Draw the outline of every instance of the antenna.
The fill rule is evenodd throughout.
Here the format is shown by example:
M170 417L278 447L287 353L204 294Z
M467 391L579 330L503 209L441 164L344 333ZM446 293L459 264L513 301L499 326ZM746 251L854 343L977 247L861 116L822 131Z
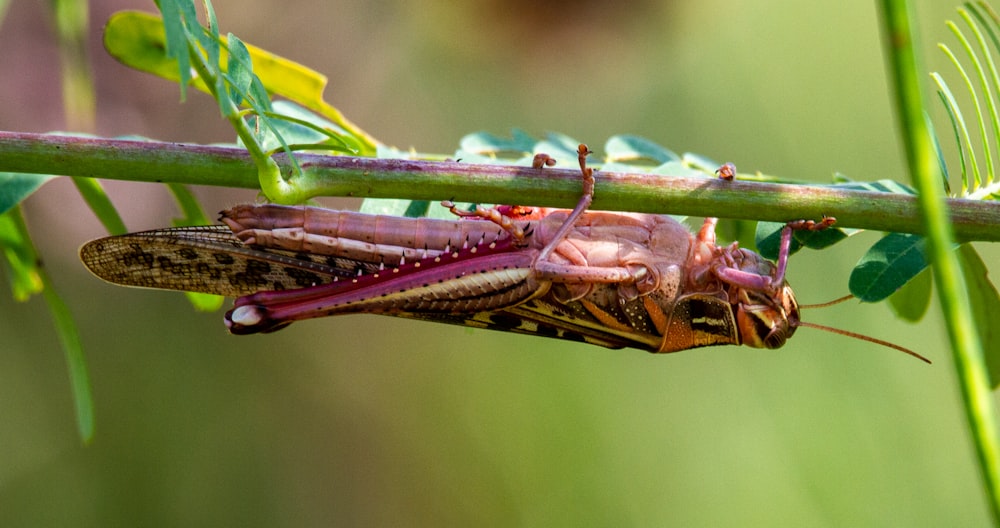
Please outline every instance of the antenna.
M796 325L798 327L808 327L865 341L893 349L899 351L916 358L929 364L933 363L929 359L916 352L896 344L876 338L861 334L841 329L799 320ZM812 308L820 308L832 306L854 298L853 294L842 297L825 303L808 305L800 305L799 309Z

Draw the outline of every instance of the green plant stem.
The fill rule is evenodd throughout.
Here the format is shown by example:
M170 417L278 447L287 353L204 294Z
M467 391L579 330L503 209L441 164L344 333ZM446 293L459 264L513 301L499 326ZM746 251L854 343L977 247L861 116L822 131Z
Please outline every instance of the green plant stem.
M751 219L781 222L801 218L837 217L838 226L920 234L925 232L914 196L889 193L853 191L820 187L720 180L712 178L668 177L598 171L594 209ZM432 200L451 199L487 203L520 203L529 195L533 206L573 207L581 190L579 169L546 168L541 170L511 166L298 154L303 174L290 180L299 190L302 200L317 196L341 196ZM0 132L0 171L53 174L160 183L178 183L259 189L258 169L244 149L183 144ZM953 199L947 202L960 241L1000 241L1000 202ZM290 177L293 166L281 155L275 157L286 179Z
M95 122L96 98L93 79L90 70L91 62L88 55L87 37L90 29L87 2L78 0L50 0L50 5L55 24L59 44L62 79L63 102L68 130L92 130Z
M997 436L994 404L980 344L957 256L952 250L954 236L943 192L940 186L941 176L934 146L925 121L924 105L914 37L910 22L910 11L905 0L883 0L883 18L890 71L894 81L897 106L907 158L918 195L919 204L926 225L927 243L944 316L948 328L955 365L968 421L995 524L1000 525L1000 443Z
M0 216L0 223L9 236L6 249L17 256L11 260L12 266L21 273L12 273L12 286L17 299L23 301L31 294L41 293L47 303L55 325L56 333L64 351L71 384L78 432L85 445L92 442L95 432L94 406L87 367L80 338L71 313L69 309L58 294L46 272L33 245L20 207L15 207Z
M81 196L102 223L109 234L123 234L128 231L123 220L97 179L74 178L74 183L78 190Z

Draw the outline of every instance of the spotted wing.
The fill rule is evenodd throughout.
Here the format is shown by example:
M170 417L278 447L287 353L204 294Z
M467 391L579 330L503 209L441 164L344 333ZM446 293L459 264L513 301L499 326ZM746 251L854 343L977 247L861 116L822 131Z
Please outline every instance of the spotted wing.
M259 291L303 288L373 271L379 265L349 259L311 255L245 245L225 226L197 226L153 230L103 238L89 242L80 248L80 258L91 272L106 281L127 286L201 292L233 297L239 297Z

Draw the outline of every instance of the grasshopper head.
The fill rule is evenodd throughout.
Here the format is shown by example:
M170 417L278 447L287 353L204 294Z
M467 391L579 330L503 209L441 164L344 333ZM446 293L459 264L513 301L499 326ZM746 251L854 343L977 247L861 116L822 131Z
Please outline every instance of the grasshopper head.
M774 264L756 253L733 245L722 250L712 269L715 276L719 278L728 292L728 298L735 317L736 328L742 344L752 347L772 349L779 348L793 335L800 322L799 308L792 290Z
M736 312L737 325L743 344L751 347L772 349L779 348L793 335L800 322L799 308L792 289L784 283L776 293L770 294L763 291L740 289Z
M770 295L762 291L745 289L740 290L739 301L736 305L736 320L742 343L750 347L774 349L783 346L786 340L793 335L798 327L805 326L877 344L903 352L927 363L932 363L928 359L913 351L890 342L857 333L800 320L800 308L788 283L783 283L779 291ZM804 306L805 308L824 307L851 299L850 295L831 302L819 305Z

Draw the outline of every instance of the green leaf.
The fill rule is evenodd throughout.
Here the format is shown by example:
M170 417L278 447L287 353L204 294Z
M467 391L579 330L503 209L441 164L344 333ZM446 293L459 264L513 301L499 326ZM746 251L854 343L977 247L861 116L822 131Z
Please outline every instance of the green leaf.
M188 43L182 32L176 38L169 31L183 31L183 25L164 27L165 21L154 15L136 11L122 11L114 14L105 26L104 35L104 44L109 53L118 61L137 70L148 72L169 80L180 81L185 87L190 81L190 62L188 54ZM375 152L378 142L359 127L344 117L341 112L323 100L323 92L328 82L325 76L304 66L251 45L244 44L253 64L252 68L261 83L254 82L250 93L262 104L268 98L261 95L269 92L286 98L322 115L343 129L363 147L359 155L371 155ZM184 53L177 57L164 52L165 46L179 46ZM209 92L202 79L198 78L191 83L195 88L204 92ZM179 14L164 19L181 20ZM201 38L211 38L198 28Z
M262 150L274 150L280 148L281 144L277 137L278 134L289 144L294 145L298 148L311 148L315 150L327 150L356 155L364 151L364 146L352 135L335 124L299 105L286 101L278 101L273 104L273 111L265 116L268 126L262 126L259 140ZM250 126L255 126L257 117L252 115L249 119Z
M421 200L370 199L365 199L359 211L363 213L379 215L400 216L413 218L424 217L453 220L457 218L449 209L436 202ZM454 204L457 209L463 211L472 211L476 204L462 202Z
M44 286L39 265L39 260L23 223L19 208L12 208L0 215L0 247L8 264L10 285L14 299L20 302L26 301L33 295L40 293Z
M364 200L359 210L360 212L368 214L380 215L403 216L410 208L411 204L420 201L389 199L373 199L369 198Z
M889 297L889 305L897 316L911 322L917 322L923 318L930 304L932 285L932 275L929 268L919 273L901 288Z
M968 244L962 244L959 250L959 256L962 261L963 273L973 311L973 316L983 348L984 358L987 364L992 387L996 389L1000 384L1000 325L1000 295L988 276L988 270L981 258L972 245Z
M672 161L678 161L682 160L677 154L647 139L638 136L628 135L618 135L610 137L605 145L604 149L609 161L630 163L641 162L648 162L656 165L660 165Z
M251 82L248 94L251 100L258 101L260 105L265 111L269 112L273 111L273 105L269 95L261 80L258 76L255 75L251 77ZM349 136L357 142L361 142L353 135Z
M699 170L707 174L713 174L722 164L706 156L689 152L685 152L682 157L681 160L684 165L691 168Z
M230 84L229 89L234 101L238 104L245 103L259 113L273 112L270 97L260 78L255 74L253 60L248 48L235 34L229 33L226 40L228 47L227 78Z
M949 99L950 93L945 93L946 85L943 79L936 73L932 73L932 77L944 89L939 89L937 92L951 123L952 127L953 138L956 144L960 163L960 172L963 182L966 181L968 170L965 151L961 148L962 144L962 139L959 122L960 116L956 115L957 108L953 106L953 99ZM945 188L946 192L951 193L950 181L945 176ZM935 136L935 144L939 143ZM942 163L942 167L946 167L946 163Z
M961 109L947 84L937 72L930 74L939 86L939 94L944 102L954 127L960 132L962 140L957 147L963 156L962 185L962 192L963 196L970 187L970 176L974 182L980 180L980 171L976 154L976 148L969 132L969 128L963 116ZM967 88L974 97L975 95L971 81L958 59L946 45L938 45L945 54L963 79ZM975 105L978 111L978 101ZM968 165L964 162L968 159Z
M904 183L899 182L892 180L885 179L871 182L851 181L837 183L829 186L830 188L876 192L884 192L902 194L915 195L916 191L910 186Z
M478 163L498 163L531 165L534 153L544 153L556 160L558 167L576 167L578 156L577 149L580 142L566 135L558 133L549 133L544 140L539 141L515 128L511 139L503 138L483 131L464 136L460 142L460 148L455 154L456 159Z
M173 63L173 73L179 82L181 89L181 101L186 98L186 88L191 79L191 69L185 20L196 20L196 14L193 3L187 0L158 0L158 6L163 17L158 30L162 39L160 43L160 54ZM115 56L106 39L105 44L111 54Z
M215 64L221 64L221 35L219 29L218 20L210 0L204 0L203 5L205 9L208 35L201 31L193 32L198 38L198 43L205 47L208 54L215 57L212 61ZM189 14L187 20L189 27L195 25L201 27L196 18L191 14Z
M649 169L648 173L665 176L680 177L706 177L706 173L699 168L693 167L682 161L670 161L656 167ZM634 165L625 168L625 172L637 172Z
M827 248L846 239L849 235L845 230L838 228L833 227L817 231L799 230L793 232L794 239L805 247L818 250ZM851 234L859 231L853 229Z
M858 230L849 231L833 227L817 231L798 230L794 231L789 254L793 254L803 247L814 249L824 249L845 239ZM781 233L786 224L774 222L758 222L755 235L755 245L759 253L766 258L776 260L780 251Z
M560 133L547 133L546 139L535 145L534 152L543 152L558 160L560 166L565 162L571 162L575 163L578 158L578 147L581 142L567 135Z
M511 138L505 138L483 131L466 135L460 141L460 151L481 155L488 155L500 157L507 155L514 154L518 157L522 157L527 153L532 153L538 140L519 129L513 129Z
M124 65L170 80L180 82L182 89L182 101L184 92L190 80L190 65L187 53L187 43L180 31L179 19L173 16L165 16L161 19L149 13L133 11L123 11L112 14L106 23L103 36L104 46L109 54ZM183 52L183 61L179 68L178 61L182 58L175 58L172 47L180 45ZM204 85L197 88L204 91ZM175 38L175 33L181 36Z
M231 84L229 88L231 97L236 104L242 104L244 100L243 94L249 93L254 76L248 50L244 44L234 34L230 33L227 35L229 51L227 66L229 79Z
M11 173L0 173L0 214L5 213L29 196L39 188L53 176L46 175Z
M878 302L890 296L907 282L927 267L926 250L926 240L918 235L891 233L884 237L871 247L867 253L861 258L850 276L849 283L850 292L863 302Z
M780 251L781 235L781 231L785 225L784 223L758 221L755 236L755 245L759 253L766 258L772 260L776 260ZM790 255L795 253L803 246L794 237L790 246Z
M360 212L377 215L400 216L414 218L427 216L428 212L432 210L430 201L422 200L373 199L367 199L363 202Z
M416 218L426 216L431 208L431 202L426 200L412 200L402 215L403 217Z
M934 124L931 118L925 113L925 118L935 152L936 154L942 177L942 184L946 193L950 194L949 172L948 171L947 163L944 152L942 150Z

